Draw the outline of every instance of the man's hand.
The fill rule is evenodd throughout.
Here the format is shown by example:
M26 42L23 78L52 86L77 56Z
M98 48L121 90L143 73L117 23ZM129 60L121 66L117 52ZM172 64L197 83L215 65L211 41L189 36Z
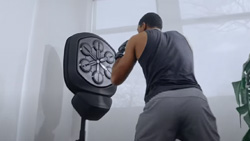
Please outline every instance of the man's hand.
M122 57L123 57L125 51L126 45L128 41L129 40L125 41L118 49L118 53L117 51L115 58L116 60Z

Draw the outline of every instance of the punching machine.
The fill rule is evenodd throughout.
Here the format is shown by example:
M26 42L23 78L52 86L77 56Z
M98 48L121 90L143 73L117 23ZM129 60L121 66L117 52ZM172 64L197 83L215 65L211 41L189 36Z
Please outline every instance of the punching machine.
M69 37L66 41L64 52L63 68L64 74L64 79L67 87L74 95L71 102L74 108L81 117L81 123L80 136L78 141L85 141L85 124L86 120L98 120L104 116L109 110L111 106L112 102L111 96L112 97L116 91L116 86L111 84L111 75L112 67L115 61L115 52L113 48L103 39L99 36L92 33L79 33Z

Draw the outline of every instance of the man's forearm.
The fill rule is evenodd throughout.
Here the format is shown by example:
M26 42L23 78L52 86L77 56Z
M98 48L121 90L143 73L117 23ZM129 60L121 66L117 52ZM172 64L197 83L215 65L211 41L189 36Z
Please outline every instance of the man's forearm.
M119 71L117 67L118 67L119 62L121 58L118 58L115 62L112 68L111 79L112 84L116 85L120 85L117 83L117 75L119 74L117 74Z

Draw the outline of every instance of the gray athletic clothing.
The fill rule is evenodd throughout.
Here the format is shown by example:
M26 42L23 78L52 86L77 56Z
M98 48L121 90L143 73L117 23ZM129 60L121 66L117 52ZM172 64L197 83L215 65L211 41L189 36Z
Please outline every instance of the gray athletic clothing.
M208 105L206 98L203 94L200 87L195 78L193 64L193 53L185 37L176 31L160 32L162 31L156 29L146 30L148 39L144 50L141 56L138 60L143 70L147 85L146 89L145 100L146 104L143 112L139 118L136 129L135 141L174 141L178 138L184 141L219 141L219 136L217 132L216 121Z
M166 91L159 94L153 97L150 101L146 103L143 113L140 114L136 129L135 141L174 141L178 138L182 141L219 141L220 139L217 130L216 124L216 120L211 111L208 104L207 100L202 91L196 88L185 88L187 89L182 89Z

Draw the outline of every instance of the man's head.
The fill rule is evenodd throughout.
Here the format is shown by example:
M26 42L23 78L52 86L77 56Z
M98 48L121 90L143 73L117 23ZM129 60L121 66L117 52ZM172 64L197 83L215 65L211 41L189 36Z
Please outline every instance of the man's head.
M150 13L145 14L140 20L138 24L138 26L137 30L139 33L146 30L151 28L155 28L162 29L162 20L160 16L158 14L150 12Z

